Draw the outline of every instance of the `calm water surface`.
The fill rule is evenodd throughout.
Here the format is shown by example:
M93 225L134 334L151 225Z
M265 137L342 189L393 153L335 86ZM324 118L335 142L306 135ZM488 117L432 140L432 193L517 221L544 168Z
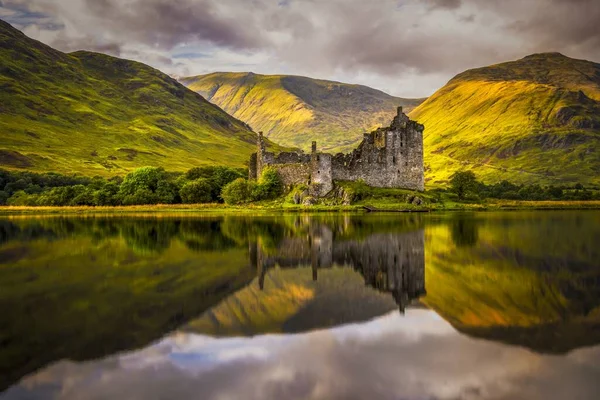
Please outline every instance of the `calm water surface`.
M176 216L161 215L69 217L17 217L0 219L0 399L449 399L600 399L600 211L411 215L394 215Z

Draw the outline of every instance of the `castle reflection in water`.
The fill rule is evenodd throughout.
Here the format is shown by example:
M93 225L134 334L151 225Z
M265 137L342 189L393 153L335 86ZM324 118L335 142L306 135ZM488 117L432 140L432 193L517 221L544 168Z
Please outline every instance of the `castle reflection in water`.
M401 312L415 300L426 294L424 270L424 230L419 230L402 233L374 233L361 239L337 237L334 231L328 225L321 223L310 223L308 231L296 236L282 238L272 249L264 250L260 243L255 241L250 243L250 259L257 272L260 289L264 289L265 275L269 269L278 266L282 268L292 268L311 265L314 281L318 281L319 269L337 266L351 267L362 275L366 284L382 292L391 293Z

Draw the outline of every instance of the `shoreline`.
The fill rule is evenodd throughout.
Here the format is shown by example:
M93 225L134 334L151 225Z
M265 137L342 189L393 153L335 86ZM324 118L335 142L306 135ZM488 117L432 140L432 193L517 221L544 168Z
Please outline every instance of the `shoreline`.
M380 213L426 213L492 211L507 211L596 210L600 210L600 201L596 200L590 201L505 201L495 200L484 203L466 203L458 205L454 203L451 207L446 207L442 204L431 204L423 207L411 206L402 203L381 205L363 204L358 204L346 206L326 206L322 205L310 206L255 204L240 206L231 206L223 204L155 205L121 206L106 206L102 207L86 206L45 206L41 207L27 206L0 206L0 216L21 215L66 214L82 215L93 214L179 213L184 214L223 213L227 214L248 213L308 213L331 212Z

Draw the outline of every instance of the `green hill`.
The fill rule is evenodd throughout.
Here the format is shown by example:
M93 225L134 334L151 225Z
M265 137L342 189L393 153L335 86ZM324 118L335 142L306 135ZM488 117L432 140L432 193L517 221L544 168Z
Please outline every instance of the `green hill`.
M362 139L362 133L370 131L379 126L387 126L395 115L397 106L403 106L409 111L421 103L423 99L406 99L398 98L368 87L296 76L276 75L260 75L252 73L217 73L185 78L180 81L191 89L199 93L235 117L244 121L257 131L263 131L267 137L283 145L299 147L309 151L311 141L317 140L320 148L329 151L348 151L355 147Z
M182 170L205 164L225 164L242 167L255 147L255 136L246 124L234 118L168 76L144 64L89 52L63 53L29 38L5 22L0 20L0 167L104 175L113 175L146 165L162 166L172 170Z
M463 168L471 169L485 181L490 182L506 179L516 182L565 183L579 182L600 185L600 64L572 59L556 53L530 55L520 60L467 71L457 76L413 111L410 116L426 126L424 138L427 184L443 184L455 170Z

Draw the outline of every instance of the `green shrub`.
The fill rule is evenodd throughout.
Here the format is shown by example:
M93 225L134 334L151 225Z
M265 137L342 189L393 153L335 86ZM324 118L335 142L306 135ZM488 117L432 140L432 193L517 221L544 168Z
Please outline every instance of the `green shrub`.
M210 184L208 179L204 178L200 178L193 181L185 183L182 187L179 192L183 203L193 204L202 203L207 203L211 202L212 198L211 192L212 188Z
M90 206L94 205L94 193L92 189L84 186L80 186L75 194L69 205L78 206Z
M274 199L282 195L284 191L284 185L279 173L276 169L271 167L266 167L262 172L260 179L258 183L257 188L255 188L256 195L255 199L258 200Z
M0 190L0 205L6 205L9 198L10 197L8 193L4 191Z
M147 190L153 193L157 192L159 182L166 179L166 172L163 168L149 167L141 167L126 175L120 189L121 193L125 196L129 196L133 195L140 190Z
M115 206L121 204L120 198L118 196L119 191L119 187L116 183L108 182L101 189L97 190L93 193L93 204L96 206Z
M243 178L239 178L226 185L223 189L221 195L224 201L228 204L241 204L252 200L252 194L253 190L256 185Z
M206 166L202 167L198 167L191 169L183 176L186 181L194 181L203 178L207 180L211 187L211 200L216 202L218 201L222 201L221 194L223 187L239 178L244 178L247 174L240 170L222 166Z
M8 199L7 204L11 206L31 206L36 205L36 196L27 194L24 190L21 190L16 192Z
M140 204L159 204L157 203L169 204L177 202L179 196L177 185L173 182L176 177L166 172L163 168L149 167L142 167L126 175L121 185L119 194L123 199L123 204L127 205Z
M138 205L155 204L159 204L159 199L157 195L148 189L142 189L137 190L134 194L124 196L122 202L123 205Z

